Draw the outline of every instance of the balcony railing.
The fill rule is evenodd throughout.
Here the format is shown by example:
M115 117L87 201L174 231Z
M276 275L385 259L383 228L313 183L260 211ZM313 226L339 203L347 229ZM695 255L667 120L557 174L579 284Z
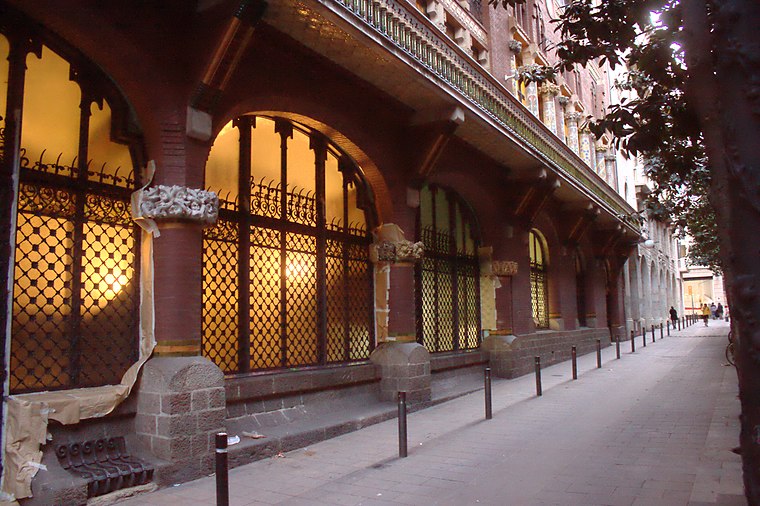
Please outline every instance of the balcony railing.
M510 94L496 79L478 67L470 57L457 46L449 45L430 21L414 9L409 9L401 2L394 0L336 0L337 4L344 7L368 28L374 30L428 69L502 127L528 146L558 172L576 181L609 207L612 212L620 216L627 216L631 210L624 200L609 189L603 181L574 153L555 135Z

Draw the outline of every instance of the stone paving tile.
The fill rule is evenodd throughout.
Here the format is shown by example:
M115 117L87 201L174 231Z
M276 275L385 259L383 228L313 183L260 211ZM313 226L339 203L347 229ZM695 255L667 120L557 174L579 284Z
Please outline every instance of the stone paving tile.
M727 326L719 323L706 329L693 327L637 351L616 361L613 347L605 350L603 369L595 369L595 354L579 357L579 381L570 380L567 362L546 368L543 375L544 397L535 398L533 375L511 380L494 380L494 420L484 422L482 391L409 415L409 459L397 459L396 421L392 420L286 454L286 458L262 460L230 472L231 500L242 506L257 504L411 505L450 505L487 504L496 506L569 505L660 505L743 504L740 460L728 450L737 444L738 432L735 370L721 366ZM126 506L197 504L214 497L214 480L209 478L123 502Z

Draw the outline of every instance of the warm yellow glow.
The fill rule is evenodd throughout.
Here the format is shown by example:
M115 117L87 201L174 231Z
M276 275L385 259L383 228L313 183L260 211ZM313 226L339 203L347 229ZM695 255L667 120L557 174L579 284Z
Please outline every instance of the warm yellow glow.
M268 184L271 180L276 184L280 183L281 163L280 134L275 132L275 122L269 119L261 117L256 117L256 127L252 130L251 143L251 176L256 183L263 179Z
M44 45L41 60L30 53L27 57L27 66L24 96L24 111L21 146L27 150L26 155L32 163L38 160L45 149L44 163L54 163L60 154L60 164L71 166L78 153L78 146L81 92L78 85L69 79L70 65Z
M234 202L238 195L239 153L239 131L230 120L222 129L214 141L206 164L205 177L205 187L219 193L219 198Z
M338 168L338 160L332 153L328 153L325 168L325 198L326 222L343 225L343 216L344 212L343 197L343 177Z
M7 108L7 90L8 82L9 64L8 60L9 54L9 44L8 40L4 35L0 34L0 116L5 116Z
M315 157L314 153L310 148L310 141L309 137L300 131L294 129L293 135L293 139L289 141L287 157L288 165L288 187L290 191L296 190L297 191L303 190L314 193L315 189Z
M89 171L95 174L89 177L97 181L101 172L107 175L125 178L132 172L133 165L128 146L111 141L111 133L112 113L109 104L104 100L102 111L95 102L91 106L91 115L89 123L88 158L90 162ZM113 184L114 180L106 178L103 183Z

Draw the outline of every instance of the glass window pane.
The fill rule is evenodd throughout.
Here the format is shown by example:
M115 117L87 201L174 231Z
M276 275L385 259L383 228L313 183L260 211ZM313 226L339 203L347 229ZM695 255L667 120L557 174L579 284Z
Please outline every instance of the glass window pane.
M43 47L41 60L32 54L27 55L27 66L24 95L24 113L22 131L21 147L26 150L26 156L32 165L39 160L44 150L44 163L55 163L57 159L59 164L74 167L78 149L81 91L77 84L69 80L70 65L47 47Z
M89 125L88 152L90 178L108 183L119 183L120 178L134 177L129 175L133 172L133 164L128 146L111 141L111 128L112 112L108 103L104 100L102 110L95 103L91 104L91 115Z
M315 157L314 153L310 148L310 140L308 136L295 128L293 134L293 139L289 140L288 145L287 161L288 165L288 190L291 192L305 191L314 194L315 190Z
M332 223L338 226L343 226L343 216L344 212L343 197L343 175L338 169L338 160L332 153L328 152L325 169L325 201L326 221L328 224Z
M266 185L273 181L276 185L280 183L281 163L280 134L275 132L275 125L274 121L267 118L256 117L256 127L252 130L251 149L251 177L255 183L259 183L263 179Z
M239 142L240 134L239 129L233 126L233 122L229 121L222 129L214 141L207 161L205 175L205 187L218 193L220 199L233 203L238 196L239 162Z

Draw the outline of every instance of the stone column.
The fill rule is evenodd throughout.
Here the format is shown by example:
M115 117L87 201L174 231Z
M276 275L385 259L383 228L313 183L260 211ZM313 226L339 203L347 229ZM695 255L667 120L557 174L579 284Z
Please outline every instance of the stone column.
M581 115L577 112L573 111L565 114L565 118L567 122L567 143L568 145L574 153L579 154L579 147L578 124Z
M615 153L610 150L606 153L604 157L606 173L606 180L613 189L617 189L616 164L616 157Z
M538 88L536 81L532 81L527 84L526 89L526 94L527 104L528 108L532 114L538 118L539 116Z
M518 96L518 89L519 83L517 79L517 55L521 53L522 49L522 42L515 40L511 40L508 42L508 46L510 53L510 66L511 84L508 88L514 96Z
M518 354L516 339L512 326L511 316L508 311L512 303L511 296L512 277L517 273L518 265L516 261L492 260L490 264L490 274L495 283L499 284L501 288L497 293L496 303L497 319L497 328L491 330L482 342L482 349L488 353L490 366L497 377L510 378L514 376Z
M541 85L538 90L542 100L543 106L543 121L548 128L555 134L557 134L557 128L555 102L555 98L559 93L560 89L558 85L544 81Z
M593 133L589 133L590 147L590 166L593 171L596 172L596 138Z
M585 163L590 167L592 167L591 144L591 133L587 126L584 125L584 127L580 129L579 138L580 136L580 148L579 152L580 156Z
M216 222L218 214L218 199L213 192L179 186L155 185L135 193L133 200L133 212L137 221L152 231L154 268L153 277L156 345L153 356L143 367L137 393L137 411L135 419L135 430L141 443L157 457L170 462L170 466L161 472L159 479L162 484L188 480L207 474L213 467L214 434L224 429L225 417L224 377L219 368L201 355L200 314L201 310L202 228ZM149 266L148 258L142 258L143 268Z
M595 171L601 177L606 180L606 173L605 160L604 160L607 150L603 145L597 144L595 151L596 162L595 167Z
M423 242L413 243L405 239L403 231L396 224L384 224L374 231L375 240L370 249L370 257L375 266L375 312L377 325L376 332L378 344L369 359L381 368L380 396L382 400L394 400L398 391L405 391L409 402L427 402L431 399L430 378L430 354L424 347L416 342L414 286L414 264L422 259L424 248Z

